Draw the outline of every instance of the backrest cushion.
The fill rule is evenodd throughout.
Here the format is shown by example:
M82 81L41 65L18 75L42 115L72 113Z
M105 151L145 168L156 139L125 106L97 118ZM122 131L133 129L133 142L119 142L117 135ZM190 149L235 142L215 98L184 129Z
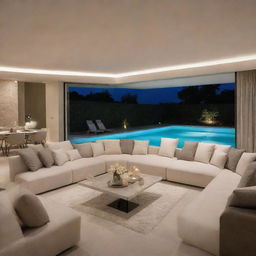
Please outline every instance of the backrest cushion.
M195 154L198 146L198 142L192 142L187 141L183 143L185 144L184 145L180 152L177 154L177 158L181 160L193 161L194 159Z
M235 189L229 200L229 206L236 207L248 208L252 209L256 209L256 186L249 186L251 187L247 187L239 188Z
M47 144L46 144L51 150L62 149L65 151L70 150L74 149L73 148L73 147L70 141L64 141L60 142L47 142Z
M95 143L91 143L92 150L93 152L93 156L95 157L101 155L105 154L104 153L104 148L103 143L99 142Z
M38 197L31 193L26 193L17 198L17 199L14 206L16 211L18 215L25 227L33 228L40 227L44 225L49 222L49 217L43 205L39 199Z
M120 139L120 144L121 150L123 154L132 154L134 146L134 140L128 139Z
M54 166L54 158L52 152L49 148L44 148L38 152L38 156L41 161L45 167L50 168L53 164Z
M222 152L228 153L229 149L230 151L231 146L227 145L215 144L215 150L224 151Z
M2 248L6 247L15 242L19 239L23 237L22 231L18 222L17 219L15 212L8 195L7 191L3 190L1 191L0 192L0 224L1 222L0 229L0 252Z
M251 163L256 160L256 153L248 153L244 152L239 160L237 165L236 168L236 173L237 173L242 176L249 165Z
M194 160L199 162L208 163L209 163L210 160L214 150L214 144L204 143L200 142L198 145L195 155Z
M148 154L152 154L157 155L159 154L159 151L160 147L158 146L149 146L148 149Z
M235 171L240 158L241 158L242 154L246 151L243 149L237 149L233 147L231 147L231 148L228 152L228 157L227 162L225 166L228 169L232 171Z
M148 149L149 141L143 141L135 140L134 143L134 148L132 154L135 155L146 155L148 153Z
M44 149L44 146L41 144L29 144L27 145L29 149L30 148L34 150L36 152L38 152Z
M245 187L252 186L256 186L256 162L252 162L251 165L250 163L246 170L242 176L239 185L238 183L238 187Z
M55 150L52 150L54 161L56 165L61 166L68 161L69 161L68 155L66 153L63 149L59 149Z
M72 144L75 149L77 149L82 157L85 158L93 157L93 153L91 143L82 143L80 144Z
M120 140L116 141L110 141L112 140L108 141L107 140L105 141L104 142L104 151L105 149L104 153L107 155L116 154L121 154Z
M34 150L30 148L26 148L26 149L19 150L19 154L24 162L26 166L27 166L30 171L36 171L41 168L43 167L43 165L39 158L37 154Z
M76 149L72 149L74 150L70 150L66 151L66 153L70 161L74 161L75 160L80 159L82 158L78 150Z
M211 159L210 161L210 165L211 164L221 169L224 169L225 164L227 160L227 153L226 153L221 150L219 150L215 149Z
M166 138L161 138L161 142L159 152L158 154L162 156L173 158L175 154L175 150L177 146L178 142L178 139Z

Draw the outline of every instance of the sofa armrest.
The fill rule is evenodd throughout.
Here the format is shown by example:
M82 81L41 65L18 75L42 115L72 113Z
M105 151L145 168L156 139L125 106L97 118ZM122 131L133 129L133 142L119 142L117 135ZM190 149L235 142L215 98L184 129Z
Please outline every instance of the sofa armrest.
M11 181L15 181L15 176L20 173L29 171L28 170L28 169L24 162L23 161L20 156L10 156L12 157L8 157L9 166L10 172L10 179Z
M233 207L227 207L221 216L220 221L220 256L239 256L243 255L250 256L254 256L256 251L256 210L243 208Z
M153 154L158 155L159 151L159 147L157 146L149 146L148 149L148 154Z

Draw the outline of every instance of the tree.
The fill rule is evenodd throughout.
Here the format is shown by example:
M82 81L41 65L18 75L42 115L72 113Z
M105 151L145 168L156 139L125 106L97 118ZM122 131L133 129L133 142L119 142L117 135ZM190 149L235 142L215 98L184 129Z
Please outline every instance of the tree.
M211 85L206 85L200 86L199 91L200 89L200 103L209 104L213 104L217 102L217 93L219 89L220 85L218 84L209 84Z
M188 86L190 87L185 87L180 91L178 92L178 96L182 103L189 104L195 104L199 103L200 99L200 91L198 86Z
M137 95L128 93L124 95L121 97L121 103L132 104L137 104Z
M72 100L83 100L84 98L84 96L75 91L71 91L73 92L69 92L69 99Z
M224 90L218 95L217 100L218 98L218 103L230 104L234 104L235 95L234 94L234 90Z
M93 101L110 102L114 102L114 100L108 90L104 90L103 92L93 93L87 94L89 95L84 96L84 99L89 101Z

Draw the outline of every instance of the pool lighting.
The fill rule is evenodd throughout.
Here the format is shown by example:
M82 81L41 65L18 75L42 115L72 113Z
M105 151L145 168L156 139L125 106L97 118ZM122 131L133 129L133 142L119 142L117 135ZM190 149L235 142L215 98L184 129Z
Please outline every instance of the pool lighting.
M0 66L0 72L6 72L21 73L28 74L51 75L65 76L86 77L100 77L111 78L115 79L135 76L139 75L143 75L157 73L172 71L189 69L194 68L207 67L219 65L236 63L256 60L256 54L250 55L237 57L220 59L208 61L191 63L179 65L175 65L171 66L148 69L134 71L121 73L108 73L86 72L69 71L59 70L33 69L29 68L8 67L4 66Z

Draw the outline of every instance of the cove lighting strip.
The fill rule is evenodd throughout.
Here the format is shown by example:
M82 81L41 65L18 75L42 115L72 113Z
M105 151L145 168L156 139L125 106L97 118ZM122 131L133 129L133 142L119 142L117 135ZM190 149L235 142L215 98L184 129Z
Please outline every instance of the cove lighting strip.
M194 68L206 67L220 65L225 64L229 64L256 60L256 55L250 55L248 56L237 57L231 58L221 59L217 60L201 62L187 64L165 67L149 69L142 70L116 74L112 73L105 73L83 72L70 71L50 70L33 69L27 68L22 68L6 67L0 66L0 72L8 72L28 74L51 75L66 76L89 77L93 77L116 78L122 78L140 75L143 75L157 73L172 71L180 70L184 70Z

